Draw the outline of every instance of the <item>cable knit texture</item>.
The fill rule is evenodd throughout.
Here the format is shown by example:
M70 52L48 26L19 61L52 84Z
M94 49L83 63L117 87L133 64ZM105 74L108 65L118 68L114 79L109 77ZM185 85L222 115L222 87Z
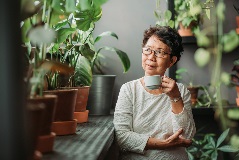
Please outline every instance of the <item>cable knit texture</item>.
M188 158L185 148L181 147L176 148L172 149L162 150L144 150L149 137L153 137L161 139L166 139L180 128L184 129L183 137L190 139L194 136L196 130L191 109L190 97L190 93L184 85L180 83L177 83L180 92L184 103L184 108L182 112L178 114L173 114L170 99L166 94L153 95L147 92L144 88L139 79L124 83L120 90L117 103L115 108L114 117L114 123L117 141L121 149L120 159L131 160L187 160Z

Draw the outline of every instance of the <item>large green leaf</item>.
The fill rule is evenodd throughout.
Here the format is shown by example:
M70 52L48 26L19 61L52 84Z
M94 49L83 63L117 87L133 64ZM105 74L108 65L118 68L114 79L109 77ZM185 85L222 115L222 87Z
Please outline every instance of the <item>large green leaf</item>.
M97 7L92 7L91 9L77 12L74 13L74 16L76 19L77 28L83 31L87 31L91 27L91 23L97 22L101 17L102 15L102 9L99 7L95 8Z
M76 85L77 86L82 86L80 85L86 86L90 86L92 82L92 72L89 61L83 56L80 55L77 61L75 69L75 73L74 78Z
M114 47L110 47L104 46L105 47L100 47L102 48L98 49L97 53L96 53L94 58L93 59L91 63L91 67L93 68L94 64L99 52L103 49L106 50L111 51L117 53L117 54L121 61L124 69L124 73L128 71L130 67L130 62L129 58L126 53Z
M75 32L76 29L72 28L61 28L63 29L59 29L57 32L57 43L61 43L64 42L69 35Z
M94 43L98 42L102 37L109 36L116 37L114 38L118 39L118 37L115 33L110 31L107 31L102 33L96 37Z

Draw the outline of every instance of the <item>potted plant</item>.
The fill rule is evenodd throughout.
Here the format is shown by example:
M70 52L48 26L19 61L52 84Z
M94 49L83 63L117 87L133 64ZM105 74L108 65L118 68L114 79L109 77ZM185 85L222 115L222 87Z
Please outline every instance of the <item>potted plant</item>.
M93 72L93 76L92 83L90 90L87 106L90 112L90 114L95 115L109 115L111 107L112 101L114 84L116 76L117 75L106 75L102 72L101 67L100 58L99 58L103 50L110 51L116 53L120 59L122 63L124 71L124 73L127 72L130 67L130 61L126 53L114 47L112 47L104 46L97 49L94 45L103 37L106 36L111 36L117 39L118 39L118 37L115 33L109 31L105 32L104 32L96 37L91 43L91 50L94 54L94 56L88 60L90 60L90 62L91 68Z
M75 67L75 72L70 78L68 85L74 86L79 85L81 86L90 85L90 90L88 102L88 109L90 114L94 114L94 109L96 109L101 105L107 107L107 115L111 104L112 90L114 83L115 75L111 76L102 75L102 73L100 71L99 54L104 50L115 52L119 57L123 65L125 73L129 69L130 63L129 59L126 53L116 48L112 47L105 46L98 49L95 48L95 44L104 36L111 36L118 39L118 36L114 33L110 31L104 32L95 38L93 36L93 32L95 28L95 22L101 18L102 13L102 9L93 2L89 4L84 6L88 6L82 11L74 12L70 22L68 21L69 24L67 28L61 28L57 30L58 34L63 36L58 37L58 43L63 43L60 48L64 53L64 57L69 60L71 66ZM104 98L90 98L93 92L95 84L99 82L97 79L104 79L106 78L114 80L109 82L108 83L107 87L111 86L111 88L106 89L108 90L102 89L109 92L107 100ZM106 103L102 105L102 103L98 103L98 106L92 105L96 99L100 99L105 101ZM91 77L94 73L92 81L92 86L91 83ZM84 19L89 16L89 21ZM82 6L77 6L77 8L81 8ZM98 111L103 111L103 109L99 109ZM97 91L101 95L105 95L101 93ZM96 73L101 74L101 75L96 75ZM65 26L60 24L59 24L59 26ZM110 103L110 105L107 104Z
M56 12L58 6L57 6L51 2L45 1L23 1L27 5L26 9L31 8L33 12L29 14L23 14L22 24L21 25L23 42L28 49L26 51L29 62L29 73L26 79L26 83L29 84L30 92L29 91L28 103L30 104L45 103L45 109L42 120L45 120L42 123L38 139L37 148L42 152L49 152L53 150L53 146L55 134L52 130L52 123L54 119L55 114L55 109L57 100L57 96L53 95L49 96L43 94L43 90L47 88L45 76L47 72L52 72L59 71L62 73L68 73L73 71L73 69L67 65L54 61L46 61L45 58L47 50L47 46L53 42L55 37L55 31L51 28L54 23L58 23L56 22L62 20L58 16L64 13L60 12ZM67 1L66 3L60 3L64 6L68 5L67 9L71 8ZM47 101L51 99L53 101ZM38 36L41 35L41 37Z
M91 3L88 1L80 1L76 6L76 10L69 15L65 20L58 23L54 28L57 33L57 40L56 42L49 51L51 55L57 55L58 59L62 62L66 62L75 69L74 73L67 76L61 76L59 86L65 88L73 88L78 90L78 94L75 107L74 117L77 121L79 123L87 122L89 110L86 109L90 86L92 81L92 71L88 59L92 58L93 56L92 52L89 48L89 42L93 40L91 40L92 33L94 30L94 23L100 19L102 12L100 5L102 2L94 3L96 2Z
M182 83L186 84L187 88L190 92L191 96L191 102L193 106L195 106L197 102L199 88L201 87L199 85L195 85L193 81L193 77L195 76L189 74L188 70L185 68L180 68L176 70L176 79L185 81ZM182 76L185 75L184 77Z
M223 143L226 139L229 133L229 130L231 129L227 129L220 135L218 139L215 139L215 134L211 133L208 133L199 137L202 137L202 139L197 138L199 139L194 138L193 141L192 146L191 146L188 148L187 149L189 160L202 160L200 159L209 160L217 160L220 154L221 153L226 152L233 153L238 152L238 149L237 149L230 145L223 145Z
M210 19L210 11L207 11L213 6L211 1L206 1L206 2L202 4L201 1L197 0L175 0L174 2L175 18L175 28L178 28L179 25L179 29L178 31L181 36L190 36L194 35L195 31L199 30L200 28L200 26L203 22L203 18L208 17L206 18Z
M162 9L160 7L160 1L162 0L156 0L156 10L155 8L154 14L157 20L156 25L163 26L170 26L172 28L176 27L174 25L174 20L172 20L172 12L169 10L165 10L167 11L162 12Z

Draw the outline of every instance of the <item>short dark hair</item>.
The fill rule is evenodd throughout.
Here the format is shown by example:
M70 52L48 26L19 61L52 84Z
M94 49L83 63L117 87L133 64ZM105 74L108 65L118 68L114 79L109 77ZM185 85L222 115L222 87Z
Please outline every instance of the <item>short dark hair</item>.
M183 47L182 42L182 38L175 29L172 28L168 26L159 26L151 27L150 25L150 28L145 30L144 33L143 41L142 46L143 47L145 46L148 40L151 36L155 36L161 41L167 45L170 49L171 51L171 55L169 56L176 56L177 58L177 60L175 64L179 61L184 50Z

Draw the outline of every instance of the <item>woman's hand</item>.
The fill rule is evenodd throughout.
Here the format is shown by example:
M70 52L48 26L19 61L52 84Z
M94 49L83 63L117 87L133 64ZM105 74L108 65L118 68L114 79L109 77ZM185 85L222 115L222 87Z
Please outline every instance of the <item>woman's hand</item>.
M183 131L183 129L179 129L178 131L171 136L165 140L166 144L167 144L168 148L179 147L188 147L192 144L192 140L186 139L181 136L181 135Z
M161 87L162 87L162 91L170 97L171 99L180 97L180 93L177 85L175 81L175 80L172 79L164 75L162 78L162 82Z
M145 149L147 150L148 149L155 149L162 150L171 148L180 147L188 147L192 144L192 140L186 139L181 136L182 132L183 134L183 129L179 129L178 131L165 140L161 140L157 138L154 138L150 137L147 142Z

